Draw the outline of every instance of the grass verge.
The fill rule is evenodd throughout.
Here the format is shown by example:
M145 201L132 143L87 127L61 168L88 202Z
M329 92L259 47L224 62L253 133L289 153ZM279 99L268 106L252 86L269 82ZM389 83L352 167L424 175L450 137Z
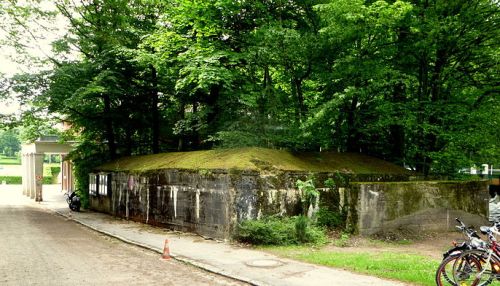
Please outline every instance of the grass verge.
M16 157L7 157L0 155L0 165L20 165L21 163L21 162L20 158Z
M262 247L267 251L272 252L280 256L320 265L338 268L379 277L412 283L416 285L435 286L434 278L435 272L440 262L441 261L420 255L391 252L391 251L375 253L364 252L358 253L334 252L303 246L281 246L277 247Z

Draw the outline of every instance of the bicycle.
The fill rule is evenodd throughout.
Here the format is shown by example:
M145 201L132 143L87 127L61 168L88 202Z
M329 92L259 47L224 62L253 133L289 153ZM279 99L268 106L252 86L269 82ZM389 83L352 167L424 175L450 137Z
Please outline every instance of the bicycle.
M447 285L458 286L454 281L453 274L453 266L457 258L465 251L474 249L478 248L482 248L486 247L486 243L482 240L474 229L466 226L459 218L456 218L456 221L460 224L455 227L463 233L467 240L459 244L454 241L453 243L454 247L451 248L443 254L443 259L436 271L435 277L435 281L437 286L443 286ZM476 263L476 267L478 266Z
M488 236L489 243L486 248L480 248L463 251L456 259L453 266L453 275L454 283L459 286L484 286L489 285L494 281L500 281L500 246L497 242L495 235L500 235L500 224L496 223L493 227L481 226L480 231Z

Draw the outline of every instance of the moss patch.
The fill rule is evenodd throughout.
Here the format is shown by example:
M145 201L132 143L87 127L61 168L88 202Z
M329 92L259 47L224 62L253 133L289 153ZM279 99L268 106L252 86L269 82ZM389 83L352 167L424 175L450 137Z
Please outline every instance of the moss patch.
M410 174L410 172L401 167L382 160L361 154L328 152L316 153L293 153L286 151L261 148L241 148L237 149L223 149L187 152L175 152L141 156L125 157L103 165L96 169L104 171L129 171L144 172L152 170L171 169L193 169L197 170L204 169L208 170L221 169L229 170L233 169L240 170L267 171L271 170L319 172L332 172L366 174Z

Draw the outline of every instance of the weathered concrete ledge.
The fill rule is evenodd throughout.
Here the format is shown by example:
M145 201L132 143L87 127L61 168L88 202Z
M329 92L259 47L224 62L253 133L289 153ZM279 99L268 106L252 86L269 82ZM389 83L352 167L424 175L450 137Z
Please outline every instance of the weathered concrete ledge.
M350 184L350 192L357 193L356 215L359 233L367 235L398 231L415 233L433 231L453 230L456 224L455 217L461 217L466 223L478 226L487 224L489 194L487 190L488 181L476 181L462 182L450 181L446 182L440 181L419 181L415 182L389 182L381 183L359 182Z

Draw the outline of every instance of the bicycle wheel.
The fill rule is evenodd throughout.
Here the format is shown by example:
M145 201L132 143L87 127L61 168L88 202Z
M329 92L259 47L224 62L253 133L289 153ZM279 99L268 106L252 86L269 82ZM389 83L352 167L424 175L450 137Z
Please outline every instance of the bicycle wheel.
M492 267L491 260L488 260L488 252L484 250L469 250L463 252L460 256L456 258L453 267L453 280L456 286L483 286L490 285L495 278L491 268Z
M435 281L437 286L445 286L449 285L456 286L458 285L454 282L453 273L453 266L456 259L459 258L461 253L451 255L442 260L441 264L438 267L435 276Z

